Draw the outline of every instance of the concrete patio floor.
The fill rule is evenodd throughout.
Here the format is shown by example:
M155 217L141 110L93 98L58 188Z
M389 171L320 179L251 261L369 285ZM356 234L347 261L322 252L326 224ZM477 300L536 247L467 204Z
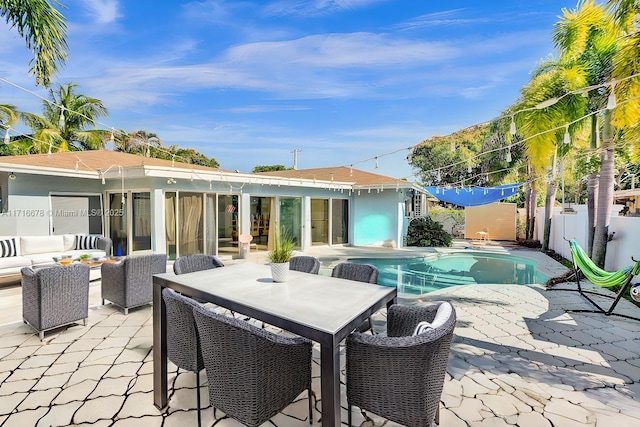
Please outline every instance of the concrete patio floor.
M586 313L565 313L566 308L591 308L576 292L548 291L541 286L495 285L476 285L450 288L421 298L401 299L403 304L421 304L436 300L450 300L456 308L458 318L441 405L441 425L446 427L469 426L613 426L640 426L640 322L614 316ZM91 284L89 321L86 327L80 325L49 332L42 343L33 329L22 323L20 286L0 287L0 426L48 426L69 425L114 426L180 426L196 424L195 374L170 368L170 401L168 410L159 411L152 404L152 307L148 306L131 311L127 317L110 305L100 306L100 281ZM299 399L271 421L280 427L307 426L307 401L304 393ZM215 420L209 403L204 371L202 378L203 425L224 427L241 425L218 412ZM365 426L385 424L385 420L368 413L372 420L366 420L354 409L354 422ZM313 381L315 395L319 397L319 350L314 350ZM640 316L640 309L623 300L615 311ZM384 334L386 313L380 312L374 318L374 330ZM559 265L552 260L540 258L552 270ZM316 426L321 401L314 401ZM347 421L346 402L343 394L343 423ZM573 288L576 284L566 283L559 287Z

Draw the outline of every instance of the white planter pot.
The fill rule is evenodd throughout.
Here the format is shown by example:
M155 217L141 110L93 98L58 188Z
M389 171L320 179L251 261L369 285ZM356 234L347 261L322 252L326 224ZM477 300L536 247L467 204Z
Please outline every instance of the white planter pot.
M272 278L274 282L280 282L278 283L286 282L288 278L289 270L289 262L284 263L271 263L271 268Z

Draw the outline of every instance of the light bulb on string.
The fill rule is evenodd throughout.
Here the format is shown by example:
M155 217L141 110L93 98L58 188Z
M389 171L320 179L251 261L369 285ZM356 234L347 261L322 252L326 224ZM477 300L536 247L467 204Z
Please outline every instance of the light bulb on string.
M51 159L52 153L52 146L53 145L49 144L48 153L47 155L48 159Z
M378 157L376 155L375 160L375 169L378 169L379 167L378 161Z
M567 123L563 140L564 145L565 144L570 144L571 142L571 138L569 132L569 126Z
M606 109L611 110L615 108L617 104L616 100L615 91L615 81L613 81L610 86L610 92L608 97Z
M64 107L61 107L61 109L59 119L59 123L58 123L60 131L61 129L62 131L65 125Z
M472 166L470 162L468 165L467 171L468 173L472 173Z
M515 136L517 132L516 127L515 121L513 115L512 118L510 126L510 134L513 136Z
M115 139L114 131L115 133L115 128L112 127L110 135L110 143L114 145Z
M9 134L10 127L7 127L6 132L4 138L4 144L7 145L10 143L10 132Z
M510 148L510 145L507 151L506 158L506 162L510 163L512 160L512 156Z

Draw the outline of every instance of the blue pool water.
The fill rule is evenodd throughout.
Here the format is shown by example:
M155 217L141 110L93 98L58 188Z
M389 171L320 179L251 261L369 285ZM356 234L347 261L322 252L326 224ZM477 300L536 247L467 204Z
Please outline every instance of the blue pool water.
M379 270L378 284L398 288L398 292L418 295L453 286L475 284L524 284L543 283L549 279L535 270L536 261L515 257L509 254L502 254L467 252L453 252L447 253L430 254L423 257L401 258L350 258L349 262L374 264Z

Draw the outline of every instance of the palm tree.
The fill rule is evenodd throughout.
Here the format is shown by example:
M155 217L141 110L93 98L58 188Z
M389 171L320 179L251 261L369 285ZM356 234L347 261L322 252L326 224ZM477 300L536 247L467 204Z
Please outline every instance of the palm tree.
M6 104L0 104L0 130L5 130L0 137L2 137L4 142L9 142L10 140L9 130L19 119L20 115L18 111L15 106ZM3 144L1 146L0 155L9 155L13 153L9 145Z
M134 154L140 154L152 157L162 157L157 155L160 151L156 150L152 151L152 147L158 148L162 148L162 143L157 134L145 131L146 130L135 130L127 133L123 129L118 132L114 132L114 138L115 150L118 151Z
M611 79L613 57L617 50L620 33L611 16L601 4L596 4L593 0L579 1L577 8L571 11L563 8L563 18L555 25L553 39L563 61L579 63L587 73L587 86L604 84ZM601 164L599 178L591 175L590 180L598 179L596 208L594 213L589 212L590 236L588 248L595 263L603 268L606 252L606 244L608 240L608 228L612 210L614 181L613 170L613 134L604 132L611 129L610 115L606 113L602 115L604 125L601 151ZM608 91L592 90L586 93L591 111L599 111L605 108L609 91L614 89L610 87ZM592 150L597 149L597 116L593 114L591 145ZM595 188L594 183L589 183L588 188ZM589 201L589 207L593 202ZM591 239L591 228L593 232Z
M33 52L34 57L30 62L30 74L35 75L37 85L49 87L52 76L57 73L59 65L64 65L67 58L66 26L64 16L47 0L0 0L0 16L4 17L7 23L16 28L21 37L25 38L27 47Z
M525 110L514 116L520 138L525 139L525 154L529 162L532 177L551 176L546 179L545 224L542 250L548 249L551 224L551 209L556 197L557 185L557 163L558 155L562 159L571 146L564 143L566 131L575 135L582 124L578 123L567 126L583 116L586 109L586 99L578 95L568 95L574 90L585 86L586 76L581 66L572 62L568 63L557 60L547 60L536 69L529 84L523 88L521 100L512 110ZM544 102L551 99L559 99L553 104L543 108ZM530 206L535 210L535 198ZM532 182L537 184L537 179L531 179ZM539 185L533 185L534 190Z
M60 151L77 150L92 150L104 148L104 135L111 132L102 130L86 128L95 124L96 119L107 115L107 110L100 100L83 95L74 93L75 84L71 83L64 85L60 85L56 91L49 89L50 100L43 101L43 115L39 116L31 113L23 113L23 118L26 124L34 131L32 152L42 153L55 147Z

